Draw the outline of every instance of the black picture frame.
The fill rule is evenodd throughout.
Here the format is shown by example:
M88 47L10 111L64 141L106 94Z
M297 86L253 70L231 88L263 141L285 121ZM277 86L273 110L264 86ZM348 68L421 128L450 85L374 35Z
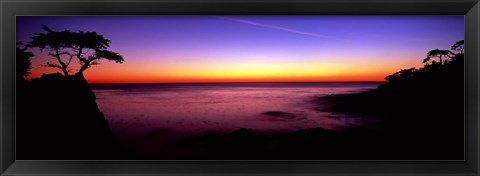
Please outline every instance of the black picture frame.
M1 102L0 111L0 175L157 175L339 175L455 175L470 176L479 175L480 171L479 130L479 73L480 65L478 61L480 57L480 5L479 0L275 0L143 0L35 0L0 0L1 19L0 24L1 39L0 48L1 57L0 62L0 98ZM233 15L465 15L465 51L465 140L466 144L464 161L33 161L15 161L15 24L15 16L22 15L227 15Z

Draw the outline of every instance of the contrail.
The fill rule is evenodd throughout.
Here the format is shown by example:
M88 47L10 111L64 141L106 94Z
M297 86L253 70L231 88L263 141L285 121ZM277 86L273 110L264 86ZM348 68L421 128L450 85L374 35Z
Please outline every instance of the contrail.
M294 33L298 34L311 36L321 38L330 38L330 36L314 33L306 32L288 28L283 27L279 26L272 25L254 22L253 21L245 20L234 18L228 17L216 16L214 17L218 18L231 21L247 24L256 26L266 28L278 30Z

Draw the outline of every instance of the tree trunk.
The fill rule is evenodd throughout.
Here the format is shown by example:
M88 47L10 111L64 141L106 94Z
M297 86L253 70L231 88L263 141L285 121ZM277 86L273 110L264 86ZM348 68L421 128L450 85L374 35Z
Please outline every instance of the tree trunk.
M84 71L90 66L90 62L85 62L84 64L76 74L77 75L83 74Z
M440 65L443 65L442 58L442 54L439 55L440 61Z
M63 71L64 75L65 76L69 76L69 74L66 68L62 68L61 70Z

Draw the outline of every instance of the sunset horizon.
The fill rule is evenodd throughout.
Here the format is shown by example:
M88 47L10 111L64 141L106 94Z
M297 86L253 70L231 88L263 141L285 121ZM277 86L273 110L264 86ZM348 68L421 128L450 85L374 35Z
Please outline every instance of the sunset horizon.
M147 80L125 81L113 81L97 80L93 81L86 78L87 81L92 84L163 84L163 83L167 84L186 83L186 84L193 83L193 84L198 83L256 83L349 83L376 82L380 83L385 81L384 79L380 80L350 80L344 79L346 80L338 79L323 80L311 79L195 79L173 80L153 80L151 81Z
M258 84L267 83L265 84L274 83L287 83L297 84L295 83L301 84L306 83L304 84L317 83L383 83L387 81L315 81L317 82L312 81L308 82L309 81L288 81L282 82L274 81L266 82L268 81L258 82L251 82L253 81L247 82L248 81L242 82L224 82L226 81L220 82L222 81L216 82L166 82L92 82L87 80L89 84L93 85L108 84L253 84L260 83Z
M92 17L18 16L17 21L17 42L27 43L34 34L44 32L41 26L46 25L54 31L95 32L112 41L108 49L121 55L126 60L121 64L104 60L88 68L83 74L89 83L181 83L204 82L384 82L385 77L402 69L419 68L424 65L421 61L430 49L448 47L453 42L463 38L463 16L288 16L169 16L123 17L112 16ZM39 78L43 74L62 73L59 68L45 67L46 62L57 62L45 51L41 52L40 48L27 48L33 53L31 74L25 78ZM79 70L80 64L74 61L69 67L72 75ZM453 24L432 31L431 25L442 24ZM65 62L68 56L63 56Z

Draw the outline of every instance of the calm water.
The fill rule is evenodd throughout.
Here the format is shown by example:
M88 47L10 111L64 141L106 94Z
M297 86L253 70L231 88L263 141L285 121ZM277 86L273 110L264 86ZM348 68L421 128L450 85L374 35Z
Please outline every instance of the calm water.
M369 121L359 117L345 117L344 115L315 111L315 106L310 100L323 95L350 93L376 88L379 83L233 83L231 84L129 84L107 85L91 85L97 97L97 104L109 122L114 133L121 139L134 138L140 136L147 136L153 133L172 134L181 134L185 135L209 132L229 132L241 128L249 128L259 131L291 131L306 128L320 127L331 130L340 130L359 125L368 125ZM294 116L287 117L277 116L269 116L261 113L269 111L278 111L290 113Z

